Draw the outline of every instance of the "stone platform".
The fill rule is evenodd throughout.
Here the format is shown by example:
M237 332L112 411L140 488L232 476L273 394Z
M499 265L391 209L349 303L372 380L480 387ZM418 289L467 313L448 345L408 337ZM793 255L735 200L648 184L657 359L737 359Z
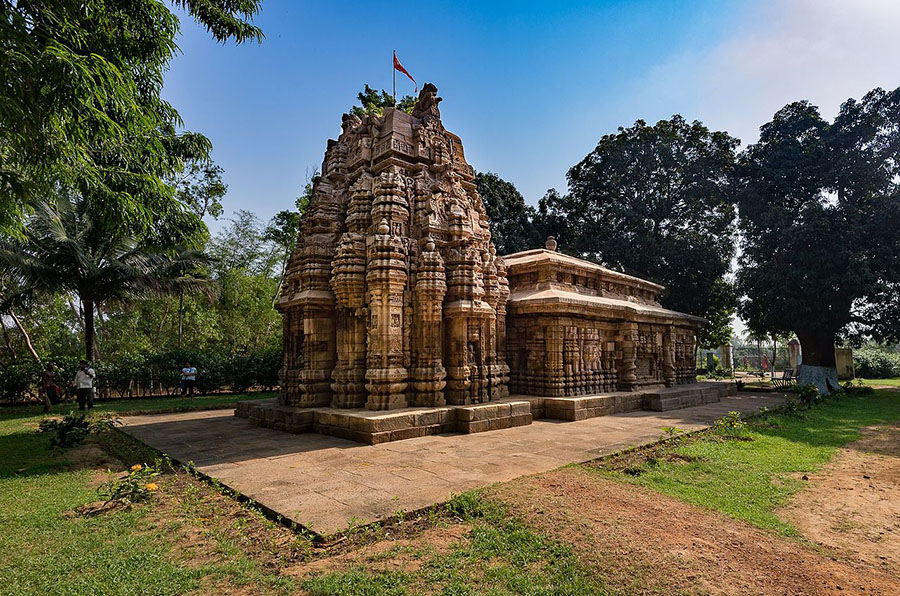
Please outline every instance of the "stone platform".
M182 463L193 462L197 469L271 511L326 536L348 528L348 524L384 520L400 510L411 512L449 499L456 493L590 459L658 440L668 426L690 431L700 429L731 411L753 412L764 406L771 408L784 402L782 394L742 392L713 403L664 412L636 411L569 422L537 419L532 425L467 435L441 434L368 446L317 433L293 434L256 427L224 410L123 417L124 431Z
M254 425L297 434L312 432L372 445L393 441L446 433L474 433L528 425L538 418L571 421L640 410L665 411L717 402L726 396L736 394L736 385L729 383L708 382L630 392L620 392L597 395L553 398L549 397L517 396L502 400L475 405L408 408L386 411L326 408L301 408L279 405L276 399L238 402L235 416L248 419Z

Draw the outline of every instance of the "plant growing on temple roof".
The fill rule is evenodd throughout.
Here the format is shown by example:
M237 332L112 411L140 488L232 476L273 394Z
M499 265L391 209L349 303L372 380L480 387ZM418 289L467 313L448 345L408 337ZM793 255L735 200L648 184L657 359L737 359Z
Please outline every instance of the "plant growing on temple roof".
M739 141L724 132L711 131L699 121L689 122L679 115L650 126L640 119L632 126L602 137L593 151L567 173L569 190L565 195L551 189L539 203L538 226L558 238L561 250L666 285L660 302L668 308L708 318L710 324L698 335L701 346L716 346L728 343L731 335L730 322L737 298L728 276L734 252L735 210L732 203L730 178L735 162L735 149Z
M360 105L355 105L351 107L351 112L359 117L363 117L369 115L382 115L385 107L392 107L396 104L396 108L410 115L417 99L410 95L402 96L400 100L395 102L394 98L391 94L384 90L380 92L366 84L363 91L357 94L357 98Z
M806 101L791 103L777 112L772 121L761 127L760 141L746 150L739 161L736 199L740 214L742 245L737 283L744 298L739 311L750 327L779 333L794 332L802 345L803 363L798 372L798 385L815 383L823 394L838 389L834 352L835 339L840 335L872 338L883 343L900 340L900 184L900 88L888 91L878 88L861 99L845 101L833 123L822 118L817 107Z

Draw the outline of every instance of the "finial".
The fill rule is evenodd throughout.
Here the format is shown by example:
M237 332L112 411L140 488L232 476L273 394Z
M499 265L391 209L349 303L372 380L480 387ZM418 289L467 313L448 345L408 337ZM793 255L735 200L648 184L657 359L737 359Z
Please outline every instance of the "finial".
M545 248L550 251L555 251L557 248L557 242L554 236L548 236L545 244Z
M425 247L425 251L428 252L432 252L434 251L436 247L432 237L429 235L426 240Z
M390 227L386 219L382 218L376 228L376 232L381 235L387 235L390 231Z

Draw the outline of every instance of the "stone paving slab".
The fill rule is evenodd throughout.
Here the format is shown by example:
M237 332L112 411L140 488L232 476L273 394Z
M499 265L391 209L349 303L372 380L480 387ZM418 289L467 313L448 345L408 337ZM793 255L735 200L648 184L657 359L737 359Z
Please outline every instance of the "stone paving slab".
M226 410L125 417L124 431L182 463L192 462L200 471L289 519L325 536L346 529L352 521L369 522L388 517L399 510L412 511L451 499L454 494L521 476L547 471L571 463L587 461L622 449L652 442L660 437L663 427L676 426L685 430L697 430L733 410L748 412L782 403L783 396L775 393L755 394L743 392L714 403L666 412L638 411L574 421L537 420L530 425L475 434L441 434L369 446L319 434L292 434L254 426Z

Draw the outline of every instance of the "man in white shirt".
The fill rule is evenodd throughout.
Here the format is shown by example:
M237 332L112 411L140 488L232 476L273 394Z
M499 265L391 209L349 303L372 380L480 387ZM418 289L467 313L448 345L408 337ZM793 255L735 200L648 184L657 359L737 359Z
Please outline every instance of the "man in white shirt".
M93 385L96 375L94 369L89 367L86 360L81 360L79 364L79 369L76 374L74 382L79 406L79 410L84 411L87 404L88 409L93 409L94 403L94 398Z
M189 392L191 399L193 399L195 389L197 373L198 372L196 368L191 366L190 362L185 362L185 365L181 372L182 376L182 396L186 395Z

